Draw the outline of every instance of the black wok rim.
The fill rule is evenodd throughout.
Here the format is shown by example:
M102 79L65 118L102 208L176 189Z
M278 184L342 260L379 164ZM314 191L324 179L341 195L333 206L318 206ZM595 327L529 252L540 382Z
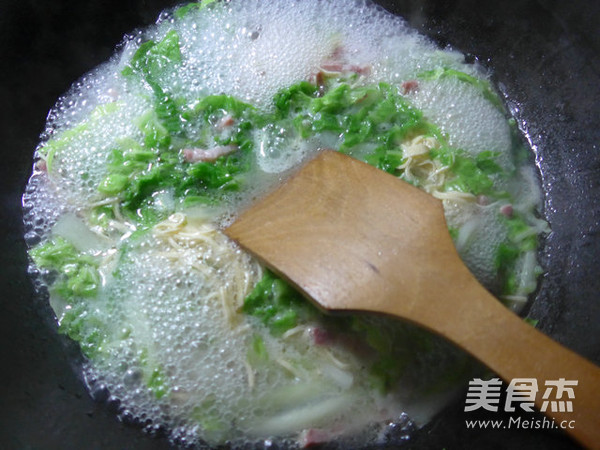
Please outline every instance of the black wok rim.
M540 320L540 328L562 343L596 362L600 361L599 335L600 281L596 275L600 225L600 160L598 156L600 107L592 100L600 98L600 46L598 5L582 0L565 5L547 0L523 0L500 5L482 5L475 1L423 2L415 1L380 1L385 8L408 17L410 23L443 45L449 44L476 57L494 72L494 77L520 112L521 126L533 146L545 193L545 213L554 230L547 241L542 261L548 270L528 314ZM2 283L4 287L0 358L10 363L0 373L1 397L5 406L0 414L0 448L122 448L141 449L168 448L166 441L149 439L136 429L116 423L111 407L93 402L70 367L78 350L57 337L49 308L35 297L24 269L27 263L21 225L20 196L31 168L31 155L43 126L45 112L75 79L109 57L122 35L138 26L152 23L160 10L177 2L137 0L125 5L113 0L100 5L95 2L5 2L0 5L0 34L3 44L2 104L8 117L3 119L4 150L1 181L5 207ZM576 446L559 433L534 430L516 433L476 432L464 428L463 395L407 442L394 442L406 448L567 448ZM491 42L485 37L491 34L502 36Z

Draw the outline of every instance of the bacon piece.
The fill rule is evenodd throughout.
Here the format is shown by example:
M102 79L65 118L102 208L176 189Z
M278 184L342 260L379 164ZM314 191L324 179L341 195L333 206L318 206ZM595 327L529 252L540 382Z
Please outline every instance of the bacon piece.
M39 159L35 164L36 169L42 172L47 172L47 164L45 160L43 159Z
M363 65L349 64L337 61L328 61L323 63L320 67L323 71L330 72L337 72L341 73L346 72L351 72L356 73L360 75L369 75L371 72L371 65Z
M348 71L356 73L360 75L362 75L367 76L371 74L372 67L369 65L347 65L349 66L344 66L346 67Z
M335 337L332 333L327 330L323 328L318 327L310 328L309 335L311 336L312 340L315 345L329 345L333 343L335 339Z
M415 92L419 89L419 84L417 80L410 80L403 82L401 85L401 90L403 95L409 94Z
M372 67L369 65L363 65L348 64L335 61L326 62L320 65L319 70L316 74L311 74L308 79L310 83L315 85L319 88L317 96L321 97L324 93L325 85L325 80L327 73L332 74L338 74L352 72L360 75L367 76L371 74Z
M232 145L225 146L220 146L209 149L191 148L183 149L183 156L186 161L191 163L204 162L214 162L218 158L236 151L239 147Z
M300 435L298 441L299 445L303 448L307 448L316 445L325 443L329 441L334 437L332 433L319 429L310 428L303 431Z
M500 213L509 218L512 217L513 213L513 209L512 205L508 204L500 207Z
M235 122L234 118L230 115L226 115L223 117L217 122L216 127L218 130L222 130L231 126L235 123Z
M320 68L325 71L330 72L342 72L345 66L340 62L326 62L322 64L321 64Z
M323 90L320 86L324 85L323 81L326 74L322 72L337 73L343 73L352 72L361 75L369 76L372 70L372 65L365 65L351 64L347 62L346 50L342 45L337 45L330 55L325 59L319 67L319 72L310 75L308 81L313 84L317 85L320 89L318 95L321 96Z

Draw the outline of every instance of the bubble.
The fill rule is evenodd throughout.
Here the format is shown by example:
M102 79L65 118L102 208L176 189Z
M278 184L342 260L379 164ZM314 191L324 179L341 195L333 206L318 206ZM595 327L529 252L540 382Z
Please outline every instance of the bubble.
M476 155L484 151L491 151L500 154L499 163L509 172L513 167L511 156L512 143L510 130L503 112L489 102L482 94L480 88L451 77L443 77L436 81L420 82L419 88L411 98L417 108L421 109L427 118L438 125L443 132L448 134L449 142L452 146L462 149L471 154Z

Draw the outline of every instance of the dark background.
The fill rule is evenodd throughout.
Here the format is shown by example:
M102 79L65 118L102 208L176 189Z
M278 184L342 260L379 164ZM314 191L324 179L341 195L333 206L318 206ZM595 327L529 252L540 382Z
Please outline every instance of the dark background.
M27 260L22 235L20 197L31 169L32 156L50 108L75 80L111 55L124 34L153 22L162 8L179 3L166 0L102 0L72 1L0 0L0 181L2 200L2 229L0 319L0 449L167 449L165 440L150 439L135 428L118 423L108 405L92 401L72 366L79 356L76 348L57 336L49 307L35 296L26 275ZM534 0L491 2L468 0L380 1L386 8L405 16L411 24L443 45L451 44L493 70L495 80L503 89L513 106L520 106L519 120L534 149L545 193L545 214L553 229L541 258L547 271L528 314L540 320L539 327L558 341L598 363L600 359L600 148L600 15L597 1ZM478 417L473 413L462 413L464 396L404 444L401 448L492 449L539 448L554 449L577 448L569 439L556 432L466 430L464 420ZM496 414L485 418L497 419L503 416Z

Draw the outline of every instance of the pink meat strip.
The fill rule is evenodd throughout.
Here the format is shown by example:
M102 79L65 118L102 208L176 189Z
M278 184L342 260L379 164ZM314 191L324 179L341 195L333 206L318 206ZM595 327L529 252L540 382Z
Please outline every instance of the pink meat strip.
M342 62L332 61L323 63L320 67L323 70L329 72L341 72L339 73L347 72L351 72L356 73L360 75L369 75L371 72L371 65L360 65L344 63Z
M230 115L226 115L220 119L216 125L217 130L222 130L231 126L232 126L235 122L234 118Z
M513 209L512 205L508 204L506 205L501 206L500 211L501 214L508 218L512 217L513 213Z
M225 146L218 146L210 149L194 148L189 148L183 149L183 156L186 161L191 163L204 162L213 162L220 157L231 153L236 151L238 147L234 145L229 145Z
M311 428L303 431L299 437L298 442L301 448L308 448L317 445L326 443L336 436L332 432L328 432L320 429Z
M417 80L409 80L402 83L401 88L402 92L404 95L409 94L415 92L419 89L419 84Z

